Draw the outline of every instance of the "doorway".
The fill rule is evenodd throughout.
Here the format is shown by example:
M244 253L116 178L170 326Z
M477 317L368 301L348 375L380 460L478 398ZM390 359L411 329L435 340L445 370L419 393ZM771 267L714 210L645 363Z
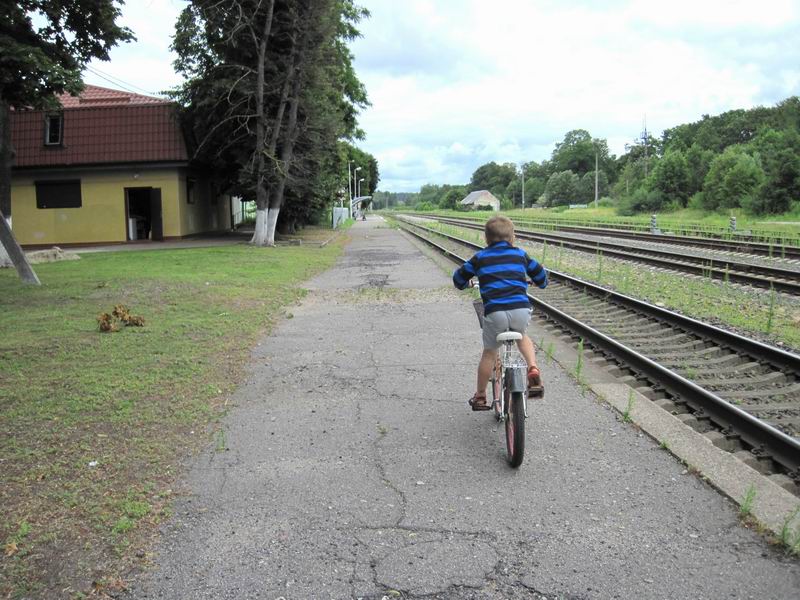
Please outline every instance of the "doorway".
M125 188L126 216L126 237L127 241L138 240L144 240L163 241L163 229L161 195L161 188L138 187L136 188Z

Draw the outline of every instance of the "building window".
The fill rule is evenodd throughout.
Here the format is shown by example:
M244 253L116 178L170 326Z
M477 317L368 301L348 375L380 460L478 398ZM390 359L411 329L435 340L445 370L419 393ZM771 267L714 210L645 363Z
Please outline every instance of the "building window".
M80 208L82 204L80 180L70 180L68 181L39 181L35 183L36 189L36 194L37 208L42 209L69 208Z
M187 178L187 204L196 204L196 196L197 192L195 179Z
M50 114L45 117L45 145L61 145L63 136L63 115L59 113L60 114Z

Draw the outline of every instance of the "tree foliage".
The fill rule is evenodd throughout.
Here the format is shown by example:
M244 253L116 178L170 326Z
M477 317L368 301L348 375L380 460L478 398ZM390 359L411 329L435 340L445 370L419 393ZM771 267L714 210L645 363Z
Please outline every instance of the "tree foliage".
M555 145L549 160L524 162L521 171L525 179L526 206L531 206L542 194L548 206L591 202L594 198L594 173L596 156L599 169L598 179L600 196L610 195L624 213L660 211L689 206L714 210L743 209L751 213L776 213L789 210L800 203L800 99L792 96L774 106L731 111L715 116L706 116L694 123L682 124L667 130L658 138L649 132L627 146L624 154L618 157L610 155L606 140L594 137L584 129L572 129ZM474 171L467 187L469 191L487 189L500 199L504 206L520 206L522 196L521 173L513 163L488 162ZM421 195L427 203L442 206L444 186L424 185ZM448 198L444 205L452 206L452 198Z
M741 145L730 146L713 160L704 183L702 201L705 208L712 210L720 208L733 208L752 203L764 181L764 172L759 161L745 152Z
M495 162L491 162L481 166L476 169L471 178L468 188L469 192L481 190L487 190L497 197L504 197L508 186L518 175L516 166L512 163L499 164Z
M546 185L545 194L548 206L555 206L566 205L579 202L579 185L580 179L577 174L569 170L566 170L561 172L551 175Z
M663 197L671 199L682 207L686 206L690 191L690 174L686 158L680 150L670 149L657 163L650 177L649 187L660 192Z
M369 13L349 0L193 0L179 16L173 47L177 54L176 68L187 80L173 95L184 106L183 120L194 141L194 157L210 165L230 192L255 199L260 213L270 211L266 243L271 243L277 218L282 229L292 231L297 225L314 220L347 186L347 162L356 154L339 142L363 137L356 120L358 110L367 104L366 91L356 76L347 42L359 35L356 25ZM378 180L377 164L361 156L367 189L373 190Z
M110 49L121 42L132 40L133 35L130 30L117 24L121 2L113 0L18 0L18 2L0 1L0 218L11 216L11 169L15 154L11 143L10 120L10 108L54 108L58 106L57 95L67 92L77 95L83 88L81 73L86 64L93 59L107 60ZM14 245L9 254L16 256L15 265L21 274L30 267L19 263L25 260L10 230L4 233L4 246Z

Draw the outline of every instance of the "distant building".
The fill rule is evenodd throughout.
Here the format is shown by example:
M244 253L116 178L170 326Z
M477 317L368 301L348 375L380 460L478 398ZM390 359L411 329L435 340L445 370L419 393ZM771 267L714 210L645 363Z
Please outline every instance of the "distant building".
M87 85L79 97L64 95L59 98L61 108L53 111L15 110L11 112L11 133L16 155L12 168L11 212L15 236L23 246L68 245L122 243L139 239L164 240L229 229L232 221L230 197L221 194L202 166L192 163L173 103L163 99Z
M498 211L500 210L500 201L492 194L488 190L473 191L469 194L460 202L461 206L467 207L473 210L482 206L491 206L493 210Z

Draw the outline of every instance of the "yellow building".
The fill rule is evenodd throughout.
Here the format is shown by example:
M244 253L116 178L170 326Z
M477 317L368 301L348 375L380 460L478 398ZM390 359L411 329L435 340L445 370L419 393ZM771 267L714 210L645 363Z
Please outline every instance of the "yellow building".
M17 240L25 247L122 243L146 239L165 240L229 230L232 222L232 200L218 191L210 177L200 168L192 164L172 104L161 99L87 85L80 97L61 96L62 109L57 111L13 111L12 116L12 143L16 151L12 173L11 212L13 228Z

